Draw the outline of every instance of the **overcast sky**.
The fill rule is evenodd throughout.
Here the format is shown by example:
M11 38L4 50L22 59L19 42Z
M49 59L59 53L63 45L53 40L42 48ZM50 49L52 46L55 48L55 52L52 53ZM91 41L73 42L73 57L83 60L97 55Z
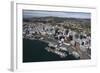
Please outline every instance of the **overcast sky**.
M50 11L41 11L37 10L39 11L35 10L23 10L23 17L26 18L39 17L45 17L50 16L59 17L63 17L76 18L85 18L90 19L91 18L91 14L90 13L76 12L64 12Z

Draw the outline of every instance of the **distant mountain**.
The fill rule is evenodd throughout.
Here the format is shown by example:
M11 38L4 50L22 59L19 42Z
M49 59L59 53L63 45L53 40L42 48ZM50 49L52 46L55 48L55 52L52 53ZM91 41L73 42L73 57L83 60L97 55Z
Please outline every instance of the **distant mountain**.
M79 22L90 22L90 19L86 19L78 18L66 18L62 17L64 18L58 17L54 17L50 16L48 17L38 17L28 18L24 18L23 21L28 22L53 22L57 23L66 21Z

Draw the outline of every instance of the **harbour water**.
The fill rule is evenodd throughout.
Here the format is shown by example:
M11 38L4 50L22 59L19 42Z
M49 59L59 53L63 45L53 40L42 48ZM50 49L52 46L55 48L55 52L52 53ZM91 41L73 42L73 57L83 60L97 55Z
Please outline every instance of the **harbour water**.
M51 61L59 61L66 60L64 61L71 60L77 60L74 56L68 53L68 56L64 58L62 58L55 54L47 51L45 49L48 45L48 43L38 40L37 40L23 39L23 61L24 63L33 62L38 62Z

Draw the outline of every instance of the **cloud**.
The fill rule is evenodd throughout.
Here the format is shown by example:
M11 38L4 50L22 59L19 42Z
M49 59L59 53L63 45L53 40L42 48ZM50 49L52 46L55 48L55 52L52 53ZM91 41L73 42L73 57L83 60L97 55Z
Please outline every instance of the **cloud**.
M26 18L39 17L45 17L49 16L60 17L65 17L78 18L89 18L87 19L91 18L91 14L90 13L76 12L68 12L54 11L46 11L32 10L23 10L23 17Z

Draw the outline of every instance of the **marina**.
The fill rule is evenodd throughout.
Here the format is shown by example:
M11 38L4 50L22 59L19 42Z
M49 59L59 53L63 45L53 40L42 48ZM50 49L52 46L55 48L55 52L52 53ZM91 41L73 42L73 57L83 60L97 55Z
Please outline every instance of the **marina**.
M41 62L50 61L59 61L64 60L62 61L69 60L77 60L77 58L76 58L72 55L67 52L67 56L66 57L62 57L62 58L58 55L54 53L49 53L46 49L46 48L48 45L49 44L42 42L44 41L35 40L23 39L24 43L22 44L26 46L22 47L24 48L23 51L23 62L26 62L24 63L29 62L39 62L43 61Z

